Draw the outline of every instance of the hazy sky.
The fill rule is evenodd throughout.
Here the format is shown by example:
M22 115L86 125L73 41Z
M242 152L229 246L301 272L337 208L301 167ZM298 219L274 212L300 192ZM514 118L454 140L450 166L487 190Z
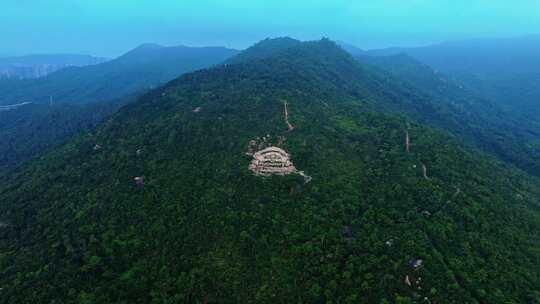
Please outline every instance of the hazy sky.
M167 45L220 45L243 49L264 37L289 36L301 39L317 39L323 36L348 42L363 48L420 45L449 40L467 39L481 37L501 37L540 33L540 0L323 0L114 0L0 0L0 54L52 53L57 52L87 53L104 56L116 56L146 41Z

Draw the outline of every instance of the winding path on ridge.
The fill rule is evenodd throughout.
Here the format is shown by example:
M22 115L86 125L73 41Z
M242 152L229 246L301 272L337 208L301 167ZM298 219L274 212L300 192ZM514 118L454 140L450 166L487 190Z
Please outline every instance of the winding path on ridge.
M294 130L294 126L289 122L288 117L288 105L287 101L284 100L283 102L284 104L284 113L285 123L287 124L288 130L289 131L290 131Z

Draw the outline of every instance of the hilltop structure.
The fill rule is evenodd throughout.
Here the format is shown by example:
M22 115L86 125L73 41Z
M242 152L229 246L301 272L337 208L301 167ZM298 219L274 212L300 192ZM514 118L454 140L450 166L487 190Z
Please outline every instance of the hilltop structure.
M253 154L253 159L248 168L257 175L261 175L266 176L274 174L284 175L293 173L297 172L297 171L290 159L290 157L288 153L282 149L274 146L272 146L264 149Z

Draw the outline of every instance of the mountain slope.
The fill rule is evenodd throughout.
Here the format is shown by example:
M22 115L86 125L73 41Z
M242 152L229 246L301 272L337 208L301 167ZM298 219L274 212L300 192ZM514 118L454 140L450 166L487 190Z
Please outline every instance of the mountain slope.
M91 134L86 134L0 180L0 222L0 302L133 303L201 302L248 303L292 302L405 303L428 301L440 303L485 303L539 301L540 224L538 180L504 167L486 156L472 153L444 134L372 108L373 96L359 97L348 92L356 82L345 82L347 74L356 71L351 58L329 41L303 43L262 59L190 73L142 97L139 101L124 108ZM291 154L295 166L313 178L309 183L299 175L256 177L247 169L252 157L246 155L251 140L280 146ZM288 108L288 119L295 129L288 130L284 115L286 101ZM404 145L406 131L412 143L408 154ZM133 177L143 177L144 185L134 186ZM91 149L99 143L101 150Z
M84 67L73 67L67 68L39 79L14 81L10 80L0 81L0 105L18 103L24 101L38 103L49 103L51 97L57 103L82 104L110 100L139 92L173 79L184 73L211 66L222 62L238 52L230 49L215 47L199 48L181 47L166 47L143 45L118 58L101 64Z
M529 122L526 122L512 114L496 103L469 89L461 81L455 81L451 76L438 72L429 66L420 63L407 55L402 54L393 56L361 56L357 57L361 62L374 66L381 79L386 79L386 87L395 90L402 87L400 95L424 95L423 99L428 98L441 114L427 120L431 112L415 114L420 120L449 131L477 148L495 155L501 159L533 174L538 175L540 171L540 148L538 141L540 130Z
M351 44L341 41L340 41L336 43L343 49L353 56L353 57L362 56L367 52Z
M89 129L123 105L130 101L143 90L160 83L174 78L185 72L215 64L236 52L232 50L217 48L163 47L156 45L146 44L134 49L118 59L98 65L79 68L71 68L60 71L42 79L21 81L12 79L0 81L0 102L20 100L31 105L11 111L2 111L13 107L0 105L0 172L10 169L28 160L61 143L69 137ZM48 105L52 100L54 105Z
M495 101L500 105L519 114L534 118L530 113L538 114L538 100L540 96L540 72L540 35L529 36L504 39L487 39L445 43L437 45L415 48L395 48L370 51L366 54L375 55L390 55L400 53L405 53L426 64L459 80L465 86L488 99Z
M0 111L0 145L0 174L32 158L40 155L62 143L72 136L93 128L105 118L113 113L125 104L130 102L136 97L131 97L102 103L97 103L89 105L52 105L28 104L19 106L10 110Z

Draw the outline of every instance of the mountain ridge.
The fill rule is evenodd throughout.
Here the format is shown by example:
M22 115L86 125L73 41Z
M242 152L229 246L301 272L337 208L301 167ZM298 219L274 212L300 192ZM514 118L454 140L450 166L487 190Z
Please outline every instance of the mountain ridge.
M175 78L185 72L191 71L220 63L227 58L237 53L236 50L220 48L163 47L129 52L119 58L97 65L82 67L70 67L51 74L46 77L34 80L14 81L0 81L0 104L18 103L21 99L37 103L49 103L51 95L55 102L62 103L80 104L110 100L142 91Z
M523 120L535 120L537 128L538 122L534 117L537 112L537 106L536 101L540 95L537 85L540 75L536 72L540 66L540 60L536 57L540 49L540 34L519 37L500 39L482 39L442 43L430 46L411 48L394 48L368 51L366 55L390 55L398 53L406 53L418 60L460 81L469 89L497 103L517 115Z
M190 71L219 63L237 51L218 48L158 47L144 45L118 58L99 65L83 67L71 67L37 80L0 80L0 116L3 121L0 125L0 142L6 143L0 147L0 171L7 171L35 157L42 155L71 137L94 128L99 122L146 90ZM32 103L27 107L16 109L9 105Z

